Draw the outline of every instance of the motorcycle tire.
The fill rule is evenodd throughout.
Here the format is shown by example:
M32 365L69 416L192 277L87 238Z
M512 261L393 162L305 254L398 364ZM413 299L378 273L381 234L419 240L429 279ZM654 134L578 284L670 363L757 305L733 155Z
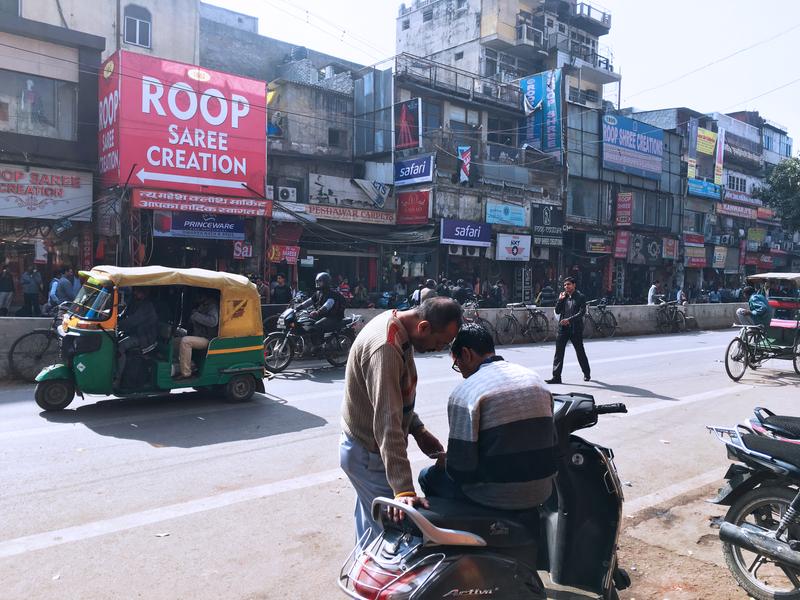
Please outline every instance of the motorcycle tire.
M265 366L266 370L272 373L279 373L286 369L291 363L294 357L294 346L291 340L287 338L284 333L274 333L267 336L264 341L264 352Z
M751 574L748 567L753 563L755 555L749 552L747 557L743 556L742 550L726 542L722 542L723 554L726 564L739 585L755 600L793 600L800 599L800 586L796 586L780 567L771 562L764 563ZM745 494L732 504L726 515L725 520L736 525L740 525L757 510L779 506L785 510L795 497L796 491L786 487L765 487L755 489ZM773 576L767 576L772 584L776 581L776 576L786 580L793 586L794 590L782 591L774 588L768 582L759 582L758 575L760 569L769 566L769 573L777 573ZM775 530L782 514L774 514L771 510L769 516L760 515L757 525ZM790 570L794 578L800 578L800 571ZM771 518L771 522L764 524L767 518Z
M355 338L355 335L350 331L340 331L331 337L326 346L325 358L333 367L341 367L346 365L349 352Z

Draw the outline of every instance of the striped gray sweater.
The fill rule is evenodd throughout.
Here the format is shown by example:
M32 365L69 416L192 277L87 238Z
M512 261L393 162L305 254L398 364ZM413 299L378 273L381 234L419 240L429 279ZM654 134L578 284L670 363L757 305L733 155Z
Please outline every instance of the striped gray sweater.
M496 360L483 366L454 390L448 402L449 433L446 469L451 478L461 485L462 490L472 501L499 509L518 510L537 506L548 498L552 490L552 480L557 468L551 393L539 375L530 369L501 360Z

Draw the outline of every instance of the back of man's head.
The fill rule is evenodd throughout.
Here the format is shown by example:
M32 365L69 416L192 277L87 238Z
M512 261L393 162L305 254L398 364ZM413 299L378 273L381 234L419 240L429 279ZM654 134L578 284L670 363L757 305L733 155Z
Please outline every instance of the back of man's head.
M465 323L459 330L451 346L451 353L455 356L460 357L464 349L471 349L476 355L484 356L494 354L495 350L494 341L490 332L482 326L476 323Z
M443 297L433 297L425 300L420 306L415 309L417 315L420 321L427 321L434 332L439 332L444 330L452 323L457 323L460 327L463 317L463 309L460 304L451 298Z
M742 294L745 299L749 299L754 293L755 291L753 287L751 286L747 286L742 290Z

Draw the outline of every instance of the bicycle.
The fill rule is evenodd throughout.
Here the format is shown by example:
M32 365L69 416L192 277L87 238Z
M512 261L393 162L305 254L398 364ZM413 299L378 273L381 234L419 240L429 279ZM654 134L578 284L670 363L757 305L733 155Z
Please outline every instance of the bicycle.
M657 324L657 328L660 333L681 332L686 331L686 317L683 311L679 310L677 301L670 301L666 302L663 297L658 297L661 302L658 306L656 317Z
M479 305L477 301L468 301L463 306L464 311L463 316L464 323L475 323L485 328L490 334L495 342L499 343L497 332L490 322L480 316L478 312Z
M35 329L17 338L11 346L8 353L9 367L13 378L27 382L34 382L37 375L46 367L57 363L60 357L61 339L59 328L63 320L63 316L70 302L66 302L59 306L53 317L50 328L41 328Z
M533 342L542 342L547 340L549 336L549 322L546 314L534 305L527 305L523 303L506 304L511 312L500 319L497 327L498 341L502 345L513 344L519 334L526 336ZM523 327L514 312L523 308L529 315Z
M591 339L596 331L603 337L612 337L615 335L618 325L616 318L608 309L606 299L596 299L586 303L587 307L586 317L584 320L584 338ZM599 314L596 318L588 307L594 307Z

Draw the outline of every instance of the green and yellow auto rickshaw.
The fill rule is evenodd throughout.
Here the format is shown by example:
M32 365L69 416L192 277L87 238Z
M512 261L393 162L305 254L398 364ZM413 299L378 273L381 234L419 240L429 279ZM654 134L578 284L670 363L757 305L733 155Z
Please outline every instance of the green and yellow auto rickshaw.
M254 284L243 276L200 269L177 269L158 266L135 267L98 266L80 275L85 281L62 324L60 363L44 368L36 378L35 400L42 409L49 411L62 410L71 403L75 395L93 394L122 396L161 395L179 387L219 393L232 401L249 401L256 391L264 392L263 330L260 309L260 296ZM125 323L125 310L137 288L145 288L157 320L157 335L153 343L127 353L123 374L117 372L120 354L118 346L123 334L120 325ZM192 310L202 298L203 302L218 303L218 331L205 348L192 350L192 374L187 378L180 375L177 363L180 340L192 330Z

